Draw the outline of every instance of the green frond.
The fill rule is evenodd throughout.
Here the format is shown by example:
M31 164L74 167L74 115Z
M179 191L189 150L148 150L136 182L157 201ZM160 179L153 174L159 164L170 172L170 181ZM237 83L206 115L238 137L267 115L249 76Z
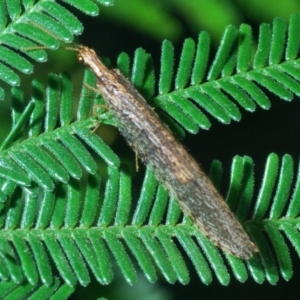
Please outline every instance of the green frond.
M151 283L157 280L157 268L170 284L178 281L184 284L190 282L186 259L190 259L203 283L210 284L214 274L221 284L228 285L231 279L231 273L238 281L245 282L250 276L257 282L261 283L266 280L273 284L278 281L280 275L287 280L291 278L293 270L288 246L283 235L290 240L299 254L299 234L297 229L299 210L291 212L295 204L294 200L299 188L299 176L294 183L296 187L291 194L294 172L293 161L289 155L284 156L280 165L278 155L271 154L267 160L265 174L255 204L254 181L254 162L248 157L235 157L232 163L230 180L226 197L228 203L260 249L260 253L246 262L221 252L206 238L199 233L187 217L182 218L182 214L176 201L170 200L163 186L159 185L148 167L140 196L136 207L132 209L131 183L127 168L123 167L109 166L105 189L102 194L100 187L101 178L98 172L94 174L90 171L87 178L73 179L59 185L52 191L36 186L16 188L2 207L2 229L0 235L1 263L0 278L20 284L26 278L32 289L39 282L50 288L55 281L56 271L67 285L73 287L77 284L85 286L90 283L91 272L101 284L110 284L113 279L113 264L116 263L128 283L132 284L137 280L136 267L140 268ZM222 169L219 162L212 164L212 173L216 179L221 177ZM248 219L253 214L252 220ZM253 213L251 208L254 204Z
M211 65L209 65L210 49L210 36L205 32L201 32L197 43L189 38L184 41L178 63L176 63L174 48L171 42L165 40L162 45L161 56L161 64L157 87L158 95L153 94L156 89L155 84L153 67L149 55L139 48L135 54L131 72L129 70L130 61L128 56L122 53L118 60L118 66L131 80L136 87L158 107L167 114L188 132L193 133L198 132L199 128L209 129L211 125L210 116L225 124L229 124L232 120L239 121L242 117L241 108L254 113L257 106L267 110L272 106L266 91L270 91L281 99L291 101L294 95L299 95L300 88L298 71L299 59L299 39L297 35L300 28L300 14L292 14L288 26L283 19L276 18L272 25L262 24L259 31L259 41L256 50L253 44L252 27L243 23L238 30L232 26L227 27Z
M14 116L13 127L1 147L2 151L0 155L0 177L27 188L34 182L48 191L52 191L58 182L67 183L71 178L80 179L82 175L82 168L91 174L95 174L98 168L96 160L86 148L90 146L107 165L119 167L119 159L105 143L95 134L91 134L90 128L97 126L99 122L95 117L87 118L96 100L96 95L83 96L85 92L85 84L94 84L94 78L91 72L87 71L84 78L85 82L77 111L77 120L73 121L72 84L68 75L64 73L59 76L50 73L46 89L38 80L33 82L32 98L22 114L16 114L14 107L23 103L22 94L18 88L13 88L12 94L13 110L12 115ZM29 138L21 142L21 133L25 137L26 133ZM3 192L2 201L7 197ZM28 133L24 130L29 125ZM54 131L60 123L61 127Z
M44 62L47 60L47 53L40 48L57 49L61 42L68 43L72 42L75 35L79 35L83 30L83 26L74 14L68 11L68 4L88 15L96 16L99 12L97 4L90 0L83 1L75 0L62 0L66 5L62 6L59 1L1 1L0 6L1 17L0 24L0 39L1 43L0 50L0 79L12 86L20 86L20 81L19 72L30 75L33 71L33 65L31 61ZM98 2L103 5L112 5L114 0L99 0ZM0 99L4 99L4 91L1 87L0 92Z
M52 284L47 286L40 284L31 284L28 282L20 284L17 284L13 282L7 282L3 281L0 283L1 295L3 297L6 299L20 299L24 298L32 300L45 299L66 299L74 292L74 288L71 287L65 284L61 285L59 280L55 277Z

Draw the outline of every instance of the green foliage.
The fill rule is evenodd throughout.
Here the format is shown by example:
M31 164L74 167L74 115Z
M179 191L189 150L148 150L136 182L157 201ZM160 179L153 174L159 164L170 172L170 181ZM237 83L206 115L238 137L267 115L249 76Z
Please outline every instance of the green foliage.
M255 188L254 164L250 157L233 157L226 197L227 202L261 251L247 262L223 253L197 231L188 217L182 215L178 205L157 182L149 167L146 172L139 198L133 199L130 172L113 150L92 130L101 123L115 125L110 113L100 105L95 114L91 113L97 104L103 104L102 98L89 88L95 86L96 78L86 69L78 106L73 102L73 82L68 74L49 74L46 86L36 78L33 82L31 99L27 102L18 86L20 80L13 67L26 74L33 71L32 64L23 54L37 61L46 61L46 51L39 49L27 50L35 46L58 47L60 41L70 42L82 29L81 23L66 8L53 1L23 1L24 14L21 5L8 2L6 14L12 21L8 26L3 18L0 36L2 42L0 73L1 78L12 86L12 128L1 146L0 159L0 280L1 296L12 299L25 297L29 299L65 299L72 293L77 285L88 286L92 275L102 285L110 284L114 278L114 263L118 267L128 283L133 284L137 279L137 269L141 271L150 282L155 282L158 276L157 271L170 283L179 282L186 285L189 281L187 259L191 261L201 281L207 285L216 277L222 285L228 285L232 276L243 283L250 277L257 283L269 282L274 285L281 276L288 281L293 273L288 239L300 256L299 216L300 170L294 177L294 161L289 154L280 159L275 153L268 156L261 185L259 179ZM142 49L137 49L132 62L128 54L122 53L118 58L117 65L175 132L182 136L185 131L195 133L200 129L209 129L211 116L224 124L241 120L243 109L254 112L257 105L268 110L271 106L267 91L288 102L299 93L299 40L300 16L294 13L288 26L282 19L275 19L273 25L261 24L257 49L253 51L252 27L242 24L238 30L232 26L227 27L215 56L210 64L210 36L205 32L201 32L198 41L185 39L179 61L176 66L173 44L166 40L162 46L160 74L156 79L151 56ZM97 6L91 1L63 1L92 16L98 12ZM211 177L217 186L224 185L222 166L217 160L211 167ZM98 1L107 5L112 1Z
M74 288L73 288L66 284L61 284L57 278L54 278L53 284L48 286L41 284L31 284L28 282L20 284L10 281L2 281L0 284L1 292L1 296L7 299L22 299L24 298L32 300L45 299L66 299L74 292Z
M0 49L1 53L0 74L2 80L12 86L20 86L20 78L18 74L14 69L25 74L29 74L33 72L33 65L29 59L39 62L43 62L47 60L47 55L45 51L39 48L42 46L48 49L57 49L61 42L69 43L74 39L74 35L78 35L82 33L83 27L79 20L62 5L54 1L46 0L37 2L30 0L22 1L2 1L0 4L0 10L1 14L0 21L0 35L1 45ZM82 11L83 13L94 16L98 14L99 10L98 6L90 0L81 1L75 0L61 0L64 2ZM100 0L97 2L107 5L111 5L113 0ZM4 99L4 91L1 87L0 92L0 99Z
M172 116L185 130L195 134L200 128L209 129L211 124L206 114L209 114L224 124L228 124L232 121L239 121L242 117L241 108L251 112L256 110L257 105L264 109L268 109L272 106L265 90L273 93L283 100L290 101L294 95L299 95L299 84L298 63L299 41L296 34L300 28L299 15L295 14L291 16L290 24L288 28L282 19L275 19L272 27L268 24L262 24L259 33L259 44L253 56L252 35L252 28L243 23L238 30L231 26L227 27L215 57L211 65L208 65L210 42L209 35L205 32L200 33L197 45L192 39L187 39L183 46L180 59L175 76L173 78L174 62L174 50L171 42L165 41L162 46L161 69L159 81L159 94L154 99L155 104Z

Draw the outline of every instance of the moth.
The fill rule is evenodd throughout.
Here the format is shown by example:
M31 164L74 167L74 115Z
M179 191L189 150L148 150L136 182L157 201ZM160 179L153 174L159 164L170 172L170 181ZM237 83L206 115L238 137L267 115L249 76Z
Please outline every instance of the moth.
M128 143L146 165L150 165L159 181L162 182L172 196L177 199L181 208L192 220L197 228L217 246L233 255L242 259L250 259L258 250L214 186L195 160L175 138L170 131L160 120L158 116L141 95L125 77L117 70L110 70L104 65L93 50L84 46L78 46L78 60L92 70L97 78L96 88L102 96L108 108L112 113L120 132Z

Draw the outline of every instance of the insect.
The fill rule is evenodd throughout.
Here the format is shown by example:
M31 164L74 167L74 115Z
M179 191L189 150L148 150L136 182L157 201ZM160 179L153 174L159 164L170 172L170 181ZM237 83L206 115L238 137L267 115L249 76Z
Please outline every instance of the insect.
M184 213L190 216L197 228L217 246L237 257L244 259L250 259L258 250L229 208L209 179L196 162L175 138L167 127L162 123L157 115L133 86L118 70L110 70L103 64L92 49L84 46L78 46L78 60L91 69L97 77L97 89L102 96L106 104L111 111L121 133L129 144L145 164L150 165L159 181L163 183L171 195L178 199L179 204Z

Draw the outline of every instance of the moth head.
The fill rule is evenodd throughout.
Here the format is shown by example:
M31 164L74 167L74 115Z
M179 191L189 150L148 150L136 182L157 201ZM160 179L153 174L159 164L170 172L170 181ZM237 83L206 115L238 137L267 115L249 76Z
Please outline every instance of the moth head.
M95 57L97 57L97 55L94 50L91 49L87 47L83 46L78 46L77 51L78 51L77 58L79 62L85 64L90 60Z

